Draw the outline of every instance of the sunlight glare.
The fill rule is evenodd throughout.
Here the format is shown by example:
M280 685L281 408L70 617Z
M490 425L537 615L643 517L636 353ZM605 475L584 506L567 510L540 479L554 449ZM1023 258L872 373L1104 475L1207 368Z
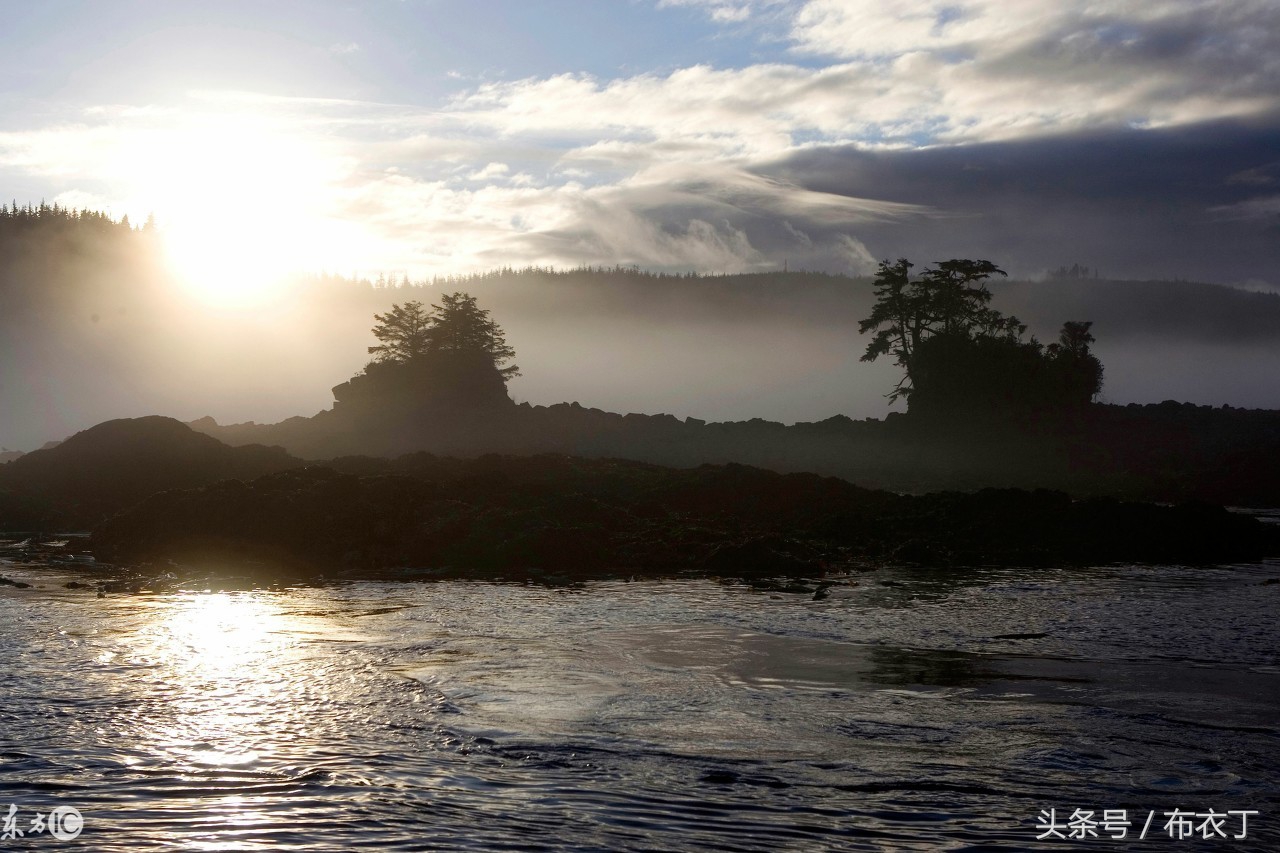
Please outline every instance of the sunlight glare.
M174 610L166 625L171 653L195 668L209 672L241 669L259 661L264 655L268 656L279 640L271 636L274 612L259 597L224 593L206 593L192 596L184 601L185 606Z
M288 636L287 621L271 597L258 593L188 593L158 602L166 614L151 627L153 645L147 657L163 668L166 683L175 689L169 704L172 716L148 735L161 749L192 767L234 767L254 764L261 755L254 735L279 699L284 679L283 669L295 644Z
M260 116L238 113L199 117L149 133L128 151L126 169L142 185L138 190L158 211L167 260L180 280L200 303L220 308L250 308L282 298L288 274L342 262L342 244L324 215L330 189L341 177L345 162L314 139Z

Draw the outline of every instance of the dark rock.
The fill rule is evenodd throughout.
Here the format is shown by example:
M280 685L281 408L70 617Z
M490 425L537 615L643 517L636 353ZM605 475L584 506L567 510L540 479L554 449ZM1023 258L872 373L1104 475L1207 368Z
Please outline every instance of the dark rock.
M79 433L52 448L35 451L0 468L0 528L18 526L15 522L38 514L43 527L84 528L161 490L199 486L232 477L251 478L303 464L280 449L254 445L232 448L173 419L157 416L109 421Z
M1073 501L1062 493L992 490L907 497L863 489L833 478L782 474L736 465L675 469L619 460L593 460L554 455L460 459L413 453L394 461L355 457L335 460L334 467L293 468L247 481L231 480L155 494L94 528L91 547L99 559L122 564L173 559L186 565L252 561L296 572L388 577L410 572L441 576L561 579L695 571L739 579L817 578L829 569L911 562L929 566L1091 564L1120 561L1177 563L1242 562L1280 554L1280 528L1206 504L1167 507L1110 500ZM796 593L816 595L812 582L794 584Z
M770 577L821 574L822 568L817 562L794 555L798 546L778 537L765 537L751 540L741 544L729 544L716 549L706 560L703 565L708 573L738 577ZM808 587L800 592L813 592Z

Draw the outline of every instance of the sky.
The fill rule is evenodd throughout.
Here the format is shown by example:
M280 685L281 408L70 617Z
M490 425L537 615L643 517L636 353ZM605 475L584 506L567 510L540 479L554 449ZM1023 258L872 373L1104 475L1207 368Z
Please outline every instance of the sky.
M414 278L508 266L638 265L649 269L742 272L791 267L864 275L881 259L984 257L1023 277L1077 262L1117 278L1185 278L1280 290L1280 4L1270 0L500 0L278 0L255 2L0 0L0 188L20 203L43 200L160 221L180 264L216 285L238 270L408 274Z

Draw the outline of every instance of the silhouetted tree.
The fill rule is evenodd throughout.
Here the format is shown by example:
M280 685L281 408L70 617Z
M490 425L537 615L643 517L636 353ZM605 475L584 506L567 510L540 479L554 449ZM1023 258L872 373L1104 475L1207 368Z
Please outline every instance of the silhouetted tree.
M478 308L475 297L460 292L441 296L442 305L433 305L431 312L426 311L421 302L415 301L394 305L387 314L374 314L377 324L371 331L382 343L367 349L377 363L396 362L405 363L432 356L479 359L493 366L505 380L520 375L516 365L502 367L503 363L513 358L516 352L506 342L503 330L489 315L489 311Z
M1060 394L1064 400L1076 403L1091 402L1102 390L1104 368L1099 359L1091 353L1089 345L1096 341L1090 331L1092 322L1066 321L1060 334L1059 342L1051 344L1046 348L1046 355L1055 365Z
M889 396L891 400L910 397L917 384L918 365L916 355L923 341L937 335L960 340L969 340L981 337L1017 339L1026 329L1015 317L1007 317L989 306L992 295L984 283L992 275L1005 273L989 261L953 259L926 270L919 278L911 279L909 272L913 265L904 258L895 263L881 262L875 280L876 301L870 316L858 324L860 333L876 332L862 357L862 361L873 361L881 355L892 354L905 374Z
M381 343L368 349L373 358L361 374L334 388L334 394L344 411L382 423L400 423L450 413L487 411L512 404L506 389L508 379L519 374L516 365L502 366L516 354L506 342L503 331L468 293L443 294L440 304L427 309L417 300L394 305L386 314L374 314L377 323L372 331Z
M424 309L422 303L417 301L409 301L401 305L393 305L388 314L374 314L377 324L371 331L381 343L367 349L375 362L407 362L424 354L431 348L432 318Z
M909 271L913 265L905 259L899 259L894 265L886 261L881 262L875 279L874 290L877 299L870 316L859 323L859 332L864 334L872 330L876 331L861 360L873 361L881 355L892 354L905 374L889 396L891 401L909 395L913 384L914 355L926 330L926 318L918 291L911 287Z
M481 355L493 364L505 380L520 375L517 365L501 366L514 357L516 352L506 342L503 330L489 315L489 311L478 308L475 297L459 292L441 296L442 305L433 305L434 313L430 316L431 325L428 331L428 351L466 355Z
M896 263L882 262L875 280L876 303L870 316L859 324L860 332L876 331L862 359L866 362L891 353L905 374L889 395L890 399L906 398L913 412L951 413L1019 409L1056 409L1088 403L1101 389L1102 365L1089 351L1091 323L1068 321L1058 342L1046 348L1034 339L1023 341L1027 326L991 307L987 278L1005 273L989 261L956 259L939 263L912 280L909 261L900 258Z
M1064 265L1049 273L1049 279L1097 279L1099 276L1098 270L1094 269L1075 263L1069 268Z

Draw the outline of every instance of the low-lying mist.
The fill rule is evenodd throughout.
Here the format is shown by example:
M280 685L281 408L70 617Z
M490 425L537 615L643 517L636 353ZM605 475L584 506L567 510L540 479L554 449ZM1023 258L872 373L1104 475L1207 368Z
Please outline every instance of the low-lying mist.
M883 418L898 371L889 361L860 362L867 341L856 330L872 303L871 280L798 272L732 276L655 276L628 269L504 272L398 288L327 276L299 277L255 306L223 306L183 287L156 258L154 235L101 223L93 229L62 227L52 236L31 230L0 236L0 446L27 451L109 418L159 413L189 420L209 414L223 424L311 415L333 404L330 389L364 368L375 314L403 301L439 302L439 293L471 292L505 330L523 375L509 384L513 399L540 405L567 401L618 412L668 413L714 420L762 418L790 423L841 415ZM994 307L1022 318L1041 341L1054 341L1063 320L1093 320L1096 352L1106 366L1104 401L1116 403L1180 400L1204 404L1267 408L1280 406L1280 296L1182 282L1090 281L997 283Z

